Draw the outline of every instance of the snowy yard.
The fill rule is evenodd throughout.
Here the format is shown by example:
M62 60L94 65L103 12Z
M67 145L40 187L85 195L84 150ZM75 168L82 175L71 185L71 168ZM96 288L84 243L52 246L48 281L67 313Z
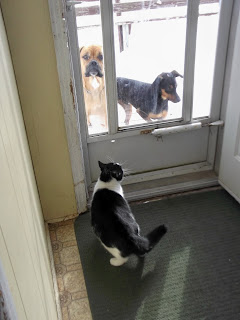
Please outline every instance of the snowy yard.
M184 74L185 37L186 31L186 6L162 8L157 10L150 10L148 9L135 12L124 13L120 16L114 16L115 30L115 44L116 70L117 76L121 76L141 81L152 83L157 76L163 72L170 72L176 69L180 74ZM208 116L210 112L210 108L212 85L217 37L219 3L208 4L200 5L199 12L196 55L195 70L193 114L193 118ZM78 36L79 46L102 43L101 29L99 25L101 16L85 16L77 17ZM131 24L131 31L124 44L128 46L120 53L119 47L118 30L117 26L122 22L131 20L136 22ZM182 101L176 104L169 102L169 112L166 119L174 119L182 117ZM145 121L134 111L130 124L139 124ZM176 78L178 85L177 92L182 99L183 85L183 78ZM122 107L120 105L118 109L119 121L119 126L123 126L124 114ZM95 129L91 128L91 133L103 130L98 128L96 123ZM166 20L153 21L149 21L159 17Z

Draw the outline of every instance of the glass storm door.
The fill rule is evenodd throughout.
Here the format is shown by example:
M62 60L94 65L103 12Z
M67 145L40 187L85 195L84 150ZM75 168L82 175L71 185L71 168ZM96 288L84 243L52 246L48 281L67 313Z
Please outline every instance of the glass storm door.
M233 2L228 0L154 1L111 0L95 1L66 1L66 21L77 96L82 140L85 146L85 165L89 187L99 176L98 160L104 162L115 161L120 163L132 173L124 182L129 183L155 179L165 176L203 170L210 170L213 166L218 129L222 90L229 29Z

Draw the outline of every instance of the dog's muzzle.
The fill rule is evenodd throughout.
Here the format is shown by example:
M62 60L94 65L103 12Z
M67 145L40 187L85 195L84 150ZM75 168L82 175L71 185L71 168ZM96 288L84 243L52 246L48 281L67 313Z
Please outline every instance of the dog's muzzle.
M177 93L169 95L167 99L174 103L177 103L181 101L181 100Z
M96 60L92 60L87 66L86 69L85 76L88 77L92 76L103 77L103 74L101 68L99 64Z
M177 103L181 101L180 97L179 97L176 93L175 98L172 102Z

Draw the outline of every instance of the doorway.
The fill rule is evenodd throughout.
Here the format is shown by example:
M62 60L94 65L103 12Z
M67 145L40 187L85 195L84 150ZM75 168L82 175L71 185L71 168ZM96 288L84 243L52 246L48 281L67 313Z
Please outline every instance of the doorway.
M132 172L124 181L125 186L142 182L155 182L160 179L202 172L210 172L214 166L218 128L223 123L219 119L229 32L233 2L205 0L183 1L156 1L107 1L64 1L64 26L68 36L68 45L71 61L74 87L77 101L86 178L88 190L91 189L99 174L98 161L106 162L110 159L121 163ZM168 112L166 116L148 121L142 118L134 107L129 123L124 123L125 115L124 110L119 103L117 88L117 78L123 77L151 84L163 72L169 73L175 69L181 76L176 77L177 91L181 101L176 103L169 101ZM104 88L107 108L107 124L104 128L98 123L97 114L94 121L89 126L85 109L83 81L81 73L80 49L87 44L100 44L103 48L103 55L105 78Z

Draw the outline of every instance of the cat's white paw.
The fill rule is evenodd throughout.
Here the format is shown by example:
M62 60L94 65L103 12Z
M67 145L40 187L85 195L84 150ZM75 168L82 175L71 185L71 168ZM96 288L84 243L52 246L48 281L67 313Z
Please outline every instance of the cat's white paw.
M110 260L110 264L113 266L120 266L124 264L128 259L129 258L120 258L122 259L115 258L111 258Z

